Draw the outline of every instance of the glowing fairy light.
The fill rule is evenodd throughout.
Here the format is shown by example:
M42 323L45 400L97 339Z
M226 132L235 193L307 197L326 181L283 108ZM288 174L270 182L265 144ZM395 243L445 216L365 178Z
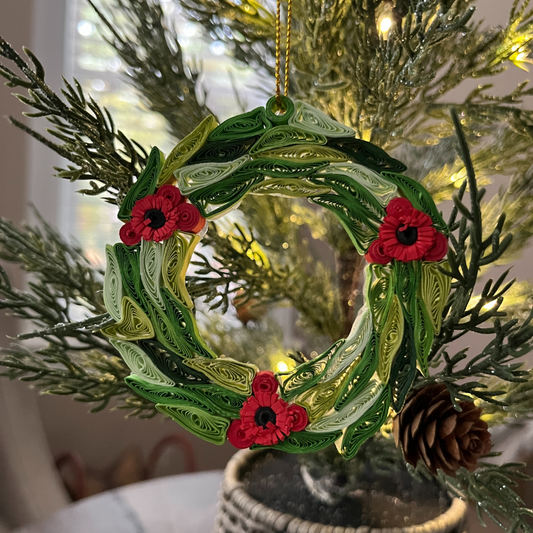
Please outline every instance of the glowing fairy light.
M392 2L386 1L381 3L376 11L376 25L380 35L384 40L386 40L390 31L392 28L394 20L393 17L393 6Z
M485 311L489 311L496 307L497 303L498 303L497 300L493 300L484 305L483 305L482 309Z
M392 19L389 17L385 17L380 21L379 25L379 29L380 33L384 34L388 34L388 33L392 26Z
M285 372L289 370L288 364L283 361L279 361L276 365L276 371L279 372Z

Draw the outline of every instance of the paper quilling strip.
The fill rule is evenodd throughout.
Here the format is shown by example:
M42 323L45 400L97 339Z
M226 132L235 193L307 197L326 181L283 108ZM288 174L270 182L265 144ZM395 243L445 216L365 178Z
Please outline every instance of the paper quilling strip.
M444 273L448 231L428 192L417 182L403 175L405 166L372 144L356 138L354 131L307 104L282 97L283 115L275 112L279 107L273 97L266 105L218 124L209 116L165 157L156 147L151 151L146 167L121 204L118 216L125 223L120 233L122 243L106 246L105 305L116 323L103 329L133 373L125 380L137 394L156 403L159 410L196 435L217 445L228 439L238 447L273 447L293 453L314 452L335 442L342 456L353 457L363 442L380 429L392 409L400 411L417 372L428 373L428 356L434 336L439 332L451 281ZM355 247L368 261L363 303L348 337L337 341L324 353L289 372L275 374L215 353L202 341L193 312L194 304L187 292L186 274L195 248L207 229L207 222L234 210L250 194L304 198L331 211L345 228Z

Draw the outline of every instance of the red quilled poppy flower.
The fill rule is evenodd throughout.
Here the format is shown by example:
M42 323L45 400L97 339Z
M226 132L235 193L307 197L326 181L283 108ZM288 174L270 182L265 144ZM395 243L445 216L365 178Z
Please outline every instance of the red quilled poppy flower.
M385 218L379 229L379 237L370 246L366 255L367 260L372 263L387 264L393 259L405 262L417 260L430 261L439 261L446 255L448 246L446 236L439 232L433 227L431 217L425 213L414 208L409 200L402 198L396 198L387 205Z
M262 371L257 374L252 383L253 395L246 400L240 412L240 419L231 422L227 435L229 440L236 448L248 448L254 444L265 445L274 445L285 439L291 432L304 430L308 423L307 413L303 407L295 404L290 405L278 396L278 381L271 371Z
M127 245L135 245L143 238L148 241L161 241L169 239L176 230L192 233L197 233L202 230L205 225L205 220L195 206L186 202L186 198L181 195L180 190L171 185L165 185L157 190L156 194L147 196L137 201L133 207L131 221L126 223L120 230L120 239Z

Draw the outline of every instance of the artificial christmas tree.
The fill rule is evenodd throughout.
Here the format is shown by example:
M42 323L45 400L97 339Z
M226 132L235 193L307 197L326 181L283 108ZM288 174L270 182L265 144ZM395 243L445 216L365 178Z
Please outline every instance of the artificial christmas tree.
M377 417L385 428L374 440L391 439L386 423L401 410L409 389L417 391L436 382L446 385L454 409L473 401L490 424L529 416L531 379L528 367L519 358L530 351L533 333L527 283L514 284L505 273L480 285L478 277L492 266L511 262L527 243L531 234L530 183L531 112L517 105L532 91L524 84L502 96L490 95L490 86L480 85L463 101L451 103L445 99L463 80L491 76L510 66L527 66L533 30L529 3L516 1L506 27L488 30L472 22L473 2L376 2L369 0L327 3L303 0L293 4L292 68L286 63L294 95L320 110L303 115L343 129L319 146L321 158L346 157L352 164L368 141L375 146L366 159L376 164L396 162L392 175L402 175L404 159L411 175L424 185L412 187L404 180L400 196L411 205L392 205L376 222L374 234L357 249L337 219L302 202L260 195L241 205L243 222L228 228L211 221L202 243L213 250L210 257L200 252L191 259L195 270L183 286L202 317L202 335L214 353L226 353L228 337L242 341L231 345L233 358L253 365L257 347L273 329L267 321L264 329L233 327L223 339L217 334L212 309L227 311L235 295L265 304L288 303L299 312L299 325L308 338L290 354L303 369L312 368L317 354L339 339L347 338L363 296L374 294L374 317L391 357L381 359L378 375L386 381L396 372L390 399L393 411L383 408ZM158 152L151 152L117 130L110 115L86 95L78 83L66 84L61 98L44 82L44 69L33 53L26 51L32 66L1 39L0 54L7 60L1 71L10 85L28 91L18 98L32 108L30 116L48 118L54 139L39 134L15 119L11 120L70 161L58 176L91 184L82 191L120 206L125 247L179 233L180 223L184 232L203 233L203 219L227 206L189 190L190 202L156 195L177 176L186 190L188 177L175 175L197 158L226 157L229 162L263 146L240 142L233 146L222 127L214 155L210 144L190 154L190 131L215 132L208 111L195 95L196 73L184 65L177 37L157 4L141 0L115 0L107 13L95 6L111 43L127 66L130 78L150 107L165 116L180 148L166 156L172 167L158 175L157 190L144 190L146 172L157 167ZM125 385L133 359L115 337L122 330L152 332L133 295L140 272L133 267L125 308L109 289L103 293L103 276L84 260L82 252L49 228L16 227L3 220L0 227L1 256L33 273L28 292L17 290L4 275L1 282L2 306L35 323L38 330L23 335L1 357L8 376L30 380L47 392L73 395L102 409L111 401L137 415L152 416L157 412L146 394ZM274 76L281 23L266 3L184 0L188 15L227 43L234 57ZM471 498L504 528L530 530L525 518L530 513L513 494L511 477L520 475L516 465L482 465L474 472L449 469L442 460L434 464L441 484L461 496ZM299 403L319 421L331 412L329 392L315 388ZM509 186L485 201L481 184L500 171L510 179ZM489 340L477 355L453 344L454 340L481 333ZM156 361L173 349L152 343L151 337L139 340ZM447 224L430 205L454 198ZM372 284L362 287L363 253L374 266ZM196 366L180 370L184 379L195 378L201 386L205 370ZM276 148L297 161L304 153L292 148L298 137ZM410 270L408 261L430 264L428 277ZM434 201L416 204L414 191L429 190ZM422 347L417 366L406 363L412 346ZM394 271L395 297L388 298L387 269ZM485 429L478 426L479 453L487 451ZM329 254L316 254L315 240L329 246ZM120 280L111 268L107 289ZM41 337L43 344L26 346L24 340ZM418 301L426 302L425 312L413 313ZM116 327L124 312L133 322ZM257 115L239 119L252 128ZM75 321L72 309L85 313L86 319ZM276 142L261 130L263 144ZM135 204L155 194L149 205ZM402 156L386 158L383 149ZM402 440L409 461L409 441ZM173 416L187 426L186 417ZM110 252L108 266L116 260ZM448 264L437 263L446 255Z

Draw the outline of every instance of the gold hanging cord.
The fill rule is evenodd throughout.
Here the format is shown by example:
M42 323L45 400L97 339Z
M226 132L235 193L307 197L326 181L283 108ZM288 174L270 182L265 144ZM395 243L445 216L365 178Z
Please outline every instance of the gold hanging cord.
M277 0L276 25L276 95L280 108L282 108L281 101L281 0ZM287 11L286 42L285 64L284 83L284 96L288 96L289 82L290 49L292 14L292 0L288 0Z

